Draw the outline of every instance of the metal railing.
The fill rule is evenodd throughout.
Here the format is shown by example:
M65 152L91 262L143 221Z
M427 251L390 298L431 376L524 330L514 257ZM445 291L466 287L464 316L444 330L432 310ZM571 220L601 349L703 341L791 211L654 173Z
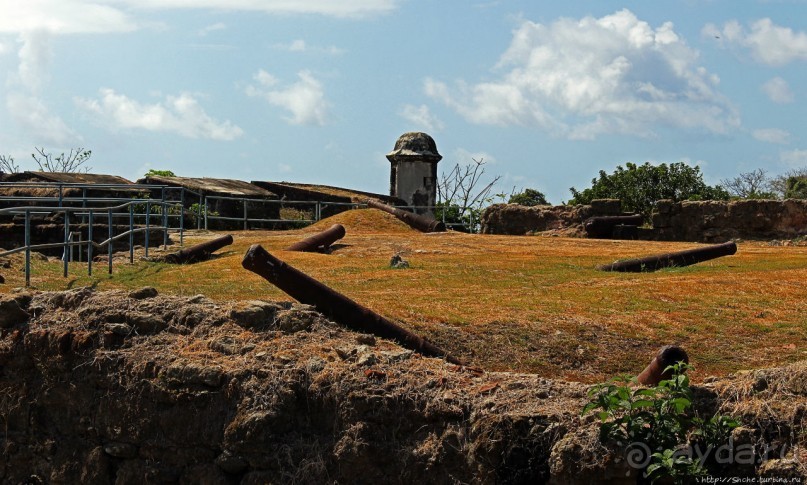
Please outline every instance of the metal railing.
M72 249L78 246L80 254L82 246L86 246L88 271L88 276L92 276L94 249L107 248L108 272L112 275L113 265L113 252L114 242L128 236L130 264L134 262L134 234L145 233L144 242L145 257L148 257L150 235L151 231L163 231L163 244L168 244L169 221L168 217L169 209L178 208L180 216L183 214L182 205L148 199L135 199L116 206L106 207L21 207L0 209L0 214L24 215L24 245L20 247L0 253L0 257L25 251L25 287L30 286L31 262L31 251L52 248L63 248L63 276L67 278ZM63 213L64 223L64 238L62 242L55 243L31 244L31 216L51 215ZM86 218L88 236L86 241L76 241L71 230L71 216ZM108 228L108 238L99 243L94 242L93 235L97 214L105 214ZM129 217L128 230L114 236L114 217ZM179 218L179 227L175 228L180 233L180 247L184 240L184 216ZM135 216L144 218L145 227L135 227ZM162 225L151 225L151 218L161 216ZM140 214L135 212L135 208L144 204L147 212ZM161 209L158 214L151 214L151 206L156 206Z

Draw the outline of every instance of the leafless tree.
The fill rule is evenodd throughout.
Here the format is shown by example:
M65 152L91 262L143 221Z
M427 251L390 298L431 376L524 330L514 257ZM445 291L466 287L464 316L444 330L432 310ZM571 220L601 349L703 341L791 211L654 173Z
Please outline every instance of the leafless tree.
M490 194L495 184L500 180L501 176L496 176L486 185L479 187L485 173L485 163L483 159L478 160L472 159L474 163L462 166L458 163L447 173L443 172L437 183L438 195L438 203L445 203L458 206L462 210L478 208L490 199Z
M750 172L740 173L738 176L731 179L722 179L720 185L732 196L745 199L775 198L771 185L770 180L767 176L767 172L763 169L759 168Z
M52 153L45 153L44 148L35 148L38 153L30 154L38 165L41 171L48 172L80 172L87 173L92 168L84 165L92 155L92 151L80 147L73 149L67 154L63 152L58 156L54 157Z
M0 173L19 173L19 166L15 162L13 156L0 155Z
M473 163L462 166L458 162L448 173L443 172L437 181L438 203L437 217L449 222L460 222L470 230L475 230L483 206L492 200L491 192L495 184L500 180L501 176L496 176L487 184L481 186L485 174L484 159L477 160L472 158Z

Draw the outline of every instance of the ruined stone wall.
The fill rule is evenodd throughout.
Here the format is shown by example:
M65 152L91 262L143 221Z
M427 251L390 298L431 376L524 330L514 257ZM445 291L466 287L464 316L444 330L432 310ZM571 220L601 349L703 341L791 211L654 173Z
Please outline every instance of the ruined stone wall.
M523 235L551 231L556 234L572 237L585 237L583 226L584 221L595 216L608 216L621 214L621 202L617 199L593 200L591 205L562 206L523 206L515 204L495 204L486 208L481 215L482 234Z
M670 200L658 201L652 217L654 239L672 241L721 242L733 239L788 239L807 235L807 200L799 199L789 199L784 201L770 200L707 201L690 201L674 202Z
M703 242L713 243L736 239L790 239L807 235L807 199L789 199L784 201L770 200L708 201L690 201L674 202L670 200L659 200L652 215L652 229L641 230L638 235L640 239ZM592 201L592 205L564 206L543 206L527 207L514 204L494 204L481 213L482 232L488 234L523 235L547 232L570 237L585 237L584 222L591 217L621 214L619 200L605 199Z

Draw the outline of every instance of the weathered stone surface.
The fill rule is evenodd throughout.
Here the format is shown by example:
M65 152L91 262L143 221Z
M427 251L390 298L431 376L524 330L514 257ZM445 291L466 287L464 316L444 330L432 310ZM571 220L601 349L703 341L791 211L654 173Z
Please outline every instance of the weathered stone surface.
M135 290L129 293L129 297L133 299L139 299L137 300L152 298L156 297L158 295L158 291L152 287L145 287Z
M787 239L807 235L807 200L799 199L789 199L784 201L768 200L707 201L685 201L676 203L668 200L658 202L652 217L655 233L655 239L665 240L704 242L721 242L733 239Z
M9 328L27 321L30 316L28 312L22 308L17 300L6 295L0 296L0 328Z

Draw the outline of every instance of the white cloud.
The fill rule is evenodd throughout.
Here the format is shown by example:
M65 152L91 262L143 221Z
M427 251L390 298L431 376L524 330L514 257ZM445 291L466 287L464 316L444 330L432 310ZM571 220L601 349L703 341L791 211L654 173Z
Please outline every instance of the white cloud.
M707 24L702 31L703 35L718 37L722 43L747 49L756 61L773 66L781 66L794 61L807 60L807 32L794 32L791 28L775 25L770 18L762 18L750 24L750 31L746 31L737 20L728 21L721 29L713 24Z
M297 39L289 43L284 43L274 44L272 47L276 49L292 52L300 52L298 53L310 52L323 53L331 55L339 55L344 54L345 50L332 45L327 47L313 46L309 45L305 40Z
M274 14L314 14L337 17L360 17L388 13L396 8L398 0L342 0L337 2L332 0L221 0L120 0L138 8L161 9L215 9L233 11L253 11Z
M326 101L322 85L309 71L300 71L298 75L299 81L286 86L279 86L280 81L266 71L260 70L253 78L259 83L257 87L250 85L246 87L246 95L263 98L272 105L280 107L290 112L291 116L286 118L289 123L299 125L325 125L330 104Z
M62 145L81 139L60 117L52 113L40 95L48 79L48 65L51 59L50 34L42 31L20 33L21 46L18 52L19 62L16 72L10 73L7 79L6 108L11 118L17 123L33 138L45 144L55 144Z
M398 0L307 0L303 1L277 0L0 0L0 32L16 33L39 30L45 30L58 34L125 32L136 30L139 26L136 20L132 18L131 13L141 9L164 10L192 9L261 12L269 14L314 14L336 17L365 17L388 13L396 8Z
M128 15L119 9L106 4L115 2L111 0L103 1L81 0L0 0L0 32L17 33L45 30L57 34L125 32L135 30L138 26Z
M601 18L561 19L549 25L526 21L514 32L511 44L499 60L497 70L504 71L499 79L472 85L461 82L451 88L442 82L427 78L424 85L426 94L443 102L471 122L483 124L536 126L554 135L575 139L592 139L602 134L619 133L651 137L655 126L668 126L723 134L740 125L736 109L716 89L720 79L697 65L698 53L686 45L668 22L655 29L626 9Z
M462 166L474 163L474 160L484 163L486 165L497 164L497 159L492 155L487 152L481 151L471 151L464 148L456 148L452 154L454 160Z
M433 132L443 131L444 125L442 121L434 115L431 112L428 106L424 105L416 106L408 104L403 107L399 113L400 116L422 130Z
M52 58L52 53L50 45L50 36L47 32L41 31L27 32L20 35L20 39L22 44L18 53L19 59L17 78L12 80L12 82L18 82L21 87L32 92L38 92L43 82L47 78L48 72L47 68Z
M774 128L767 129L763 129L755 130L752 134L754 138L760 141L777 144L786 144L790 142L791 133L785 130Z
M212 32L220 31L222 30L226 30L227 28L226 24L220 22L207 26L200 30L198 34L200 36L206 36Z
M798 168L807 167L807 150L797 150L793 150L780 153L780 160L785 164L790 167L794 168Z
M113 128L132 129L141 129L149 131L175 133L190 138L200 138L230 141L243 135L243 130L229 121L219 122L209 116L194 97L187 93L183 93L178 96L166 96L164 103L142 104L110 89L100 89L100 100L76 98L76 103L87 111L100 117L100 121Z
M771 101L780 104L784 104L793 102L795 98L793 93L790 88L789 84L783 79L779 77L775 77L763 84L761 88L763 92L768 96Z
M11 91L6 98L6 106L13 119L18 123L36 140L40 140L45 144L65 145L75 140L80 140L77 134L71 130L61 118L51 113L42 100L37 97Z

